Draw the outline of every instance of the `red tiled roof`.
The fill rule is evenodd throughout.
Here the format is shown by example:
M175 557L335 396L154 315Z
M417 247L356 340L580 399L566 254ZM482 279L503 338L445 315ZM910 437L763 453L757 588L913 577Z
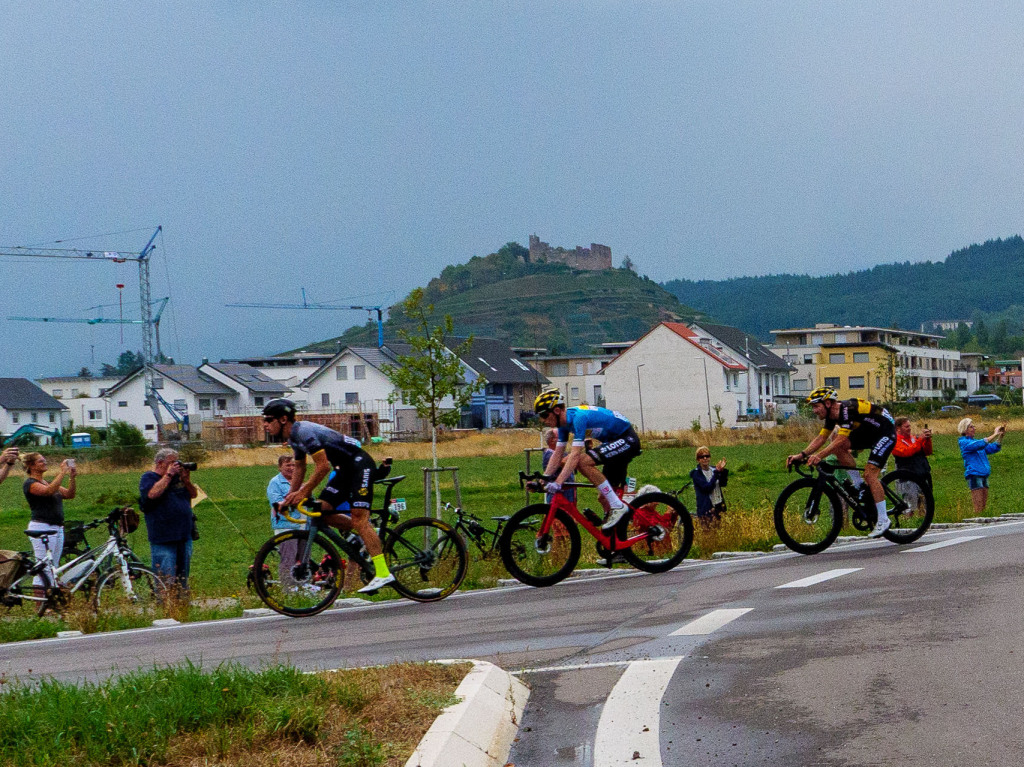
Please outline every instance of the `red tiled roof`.
M700 343L700 336L683 323L663 322L661 324L678 335L709 356L724 367L735 370L746 370L746 365L734 359L723 351Z

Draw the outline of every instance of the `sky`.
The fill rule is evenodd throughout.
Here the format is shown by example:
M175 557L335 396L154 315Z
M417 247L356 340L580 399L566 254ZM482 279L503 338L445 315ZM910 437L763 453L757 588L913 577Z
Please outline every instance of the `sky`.
M617 266L626 255L651 279L714 279L774 273L828 274L899 261L937 260L973 243L1020 234L1024 199L1023 4L1016 2L686 2L275 2L79 3L3 0L0 30L0 253L15 246L140 251L160 225L150 272L153 298L171 297L160 326L163 351L183 363L277 353L330 337L367 318L366 312L232 308L229 304L311 302L362 305L391 305L450 265L536 235L555 246L608 244ZM142 347L138 325L20 322L5 317L134 318L140 313L137 265L0 256L0 377L68 375Z

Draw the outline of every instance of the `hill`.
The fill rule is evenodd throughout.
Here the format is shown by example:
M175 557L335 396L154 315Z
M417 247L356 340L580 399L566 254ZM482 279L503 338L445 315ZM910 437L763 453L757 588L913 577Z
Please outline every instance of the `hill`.
M724 323L734 325L769 341L771 329L811 326L819 321L853 325L873 325L914 329L929 321L974 319L989 314L998 317L1016 315L1021 299L1018 277L1024 267L1024 241L1019 235L1003 240L992 240L951 253L944 261L882 265L864 271L821 277L791 274L712 281L672 280L663 286L682 301Z
M452 315L456 335L470 335L498 338L514 346L545 347L555 353L589 352L593 345L605 342L634 340L662 320L691 320L696 314L656 282L624 268L595 271L577 271L565 265L553 263L530 263L525 260L528 250L517 243L508 243L497 252L484 257L474 257L467 264L448 266L424 288L426 301L433 304L438 315ZM351 328L339 337L302 347L309 350L336 351L338 344L371 345L376 341L376 326L372 323ZM385 324L384 339L396 339L401 320L395 311Z

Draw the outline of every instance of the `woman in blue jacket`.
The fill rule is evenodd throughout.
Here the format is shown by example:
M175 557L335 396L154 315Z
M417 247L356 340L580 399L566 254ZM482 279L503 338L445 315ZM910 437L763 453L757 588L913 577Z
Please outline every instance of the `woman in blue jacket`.
M726 487L728 480L728 472L725 459L721 460L712 468L710 449L704 445L696 449L697 467L689 473L695 490L697 519L706 527L718 522L726 507L721 488Z
M975 425L970 417L961 420L958 425L960 435L959 444L965 467L965 477L971 492L975 515L980 515L986 507L989 487L988 478L991 472L988 455L997 452L1001 449L1001 441L1005 433L1006 427L1005 423L999 426L989 437L981 439L975 438Z

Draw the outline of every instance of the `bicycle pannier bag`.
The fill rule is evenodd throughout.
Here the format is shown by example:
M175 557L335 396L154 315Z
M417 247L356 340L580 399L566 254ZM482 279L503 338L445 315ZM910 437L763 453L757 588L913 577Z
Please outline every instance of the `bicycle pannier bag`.
M24 562L24 556L19 552L8 550L0 550L0 589L6 589L21 575Z
M140 517L138 512L133 507L127 506L122 509L121 524L123 534L126 535L131 533L138 529L140 522Z

